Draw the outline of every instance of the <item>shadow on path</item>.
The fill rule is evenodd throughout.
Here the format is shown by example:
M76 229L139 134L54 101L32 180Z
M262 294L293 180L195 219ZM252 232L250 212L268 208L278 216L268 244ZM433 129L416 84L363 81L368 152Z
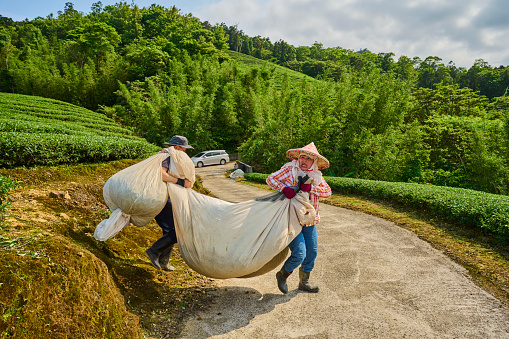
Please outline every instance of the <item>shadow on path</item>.
M178 338L208 338L212 336L227 334L250 324L257 316L269 313L275 309L277 305L283 304L288 302L300 293L304 293L297 290L291 290L287 294L261 293L257 290L252 288L233 286L225 286L217 289L212 295L216 301L211 307L206 315L198 313L195 319L189 321L187 327ZM199 327L200 331L196 331Z

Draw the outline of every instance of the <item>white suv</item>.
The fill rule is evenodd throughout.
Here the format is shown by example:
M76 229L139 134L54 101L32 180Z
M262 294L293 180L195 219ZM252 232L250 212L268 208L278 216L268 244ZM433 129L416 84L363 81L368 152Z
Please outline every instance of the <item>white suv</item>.
M212 150L210 151L204 151L197 154L191 158L195 166L199 168L205 165L210 165L219 164L223 165L230 161L229 156L224 150Z

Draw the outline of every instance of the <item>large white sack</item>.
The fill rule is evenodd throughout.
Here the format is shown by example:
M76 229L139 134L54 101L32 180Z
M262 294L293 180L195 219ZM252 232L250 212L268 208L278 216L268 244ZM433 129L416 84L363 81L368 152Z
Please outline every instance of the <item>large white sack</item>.
M130 216L123 213L121 209L117 208L112 212L108 218L100 222L96 227L94 234L94 239L101 241L105 241L114 236L130 223Z
M179 178L188 178L193 184L195 180L194 165L185 152L176 151L173 147L168 147L166 153L159 153L125 169L118 172L108 179L103 188L103 196L107 205L112 212L108 219L103 220L96 228L94 234L95 240L104 241L114 236L131 222L137 226L145 226L159 214L168 200L167 183L162 181L161 169L163 160L168 156L172 157L171 166L172 173Z
M96 228L94 235L96 240L104 241L112 237L131 222L137 226L143 226L149 223L162 210L166 203L168 197L166 183L162 181L161 166L162 162L168 155L163 153L159 153L118 172L108 179L103 188L103 196L107 205L112 213L108 219L102 221Z
M271 195L278 199L266 200L257 199L239 203L228 202L208 196L174 185L168 185L168 191L172 204L180 254L188 265L197 272L209 277L222 279L240 277L251 277L265 273L277 267L287 256L287 246L301 231L301 225L312 223L315 219L316 213L308 198L307 193L299 192L294 199L286 199L282 193Z

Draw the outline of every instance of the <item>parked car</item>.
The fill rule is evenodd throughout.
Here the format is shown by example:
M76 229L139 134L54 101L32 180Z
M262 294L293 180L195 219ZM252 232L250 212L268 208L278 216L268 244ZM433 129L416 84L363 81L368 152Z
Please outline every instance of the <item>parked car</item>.
M211 150L209 151L204 151L197 154L191 158L195 166L199 168L208 165L214 165L219 164L223 165L230 161L229 156L225 150Z

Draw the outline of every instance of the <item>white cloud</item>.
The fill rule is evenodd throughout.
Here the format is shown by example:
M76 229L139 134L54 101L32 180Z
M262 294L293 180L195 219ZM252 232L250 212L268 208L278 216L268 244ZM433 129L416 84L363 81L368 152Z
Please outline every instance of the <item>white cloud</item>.
M208 20L211 24L224 22L227 26L238 24L238 28L250 36L260 35L269 38L273 42L281 39L295 46L310 46L315 42L320 42L326 47L340 47L352 50L367 48L375 53L384 52L393 52L398 58L401 54L410 57L418 56L423 59L429 56L439 56L445 64L452 60L458 66L471 67L476 59L482 58L493 66L509 65L509 45L506 40L509 35L509 1L503 0L300 0L133 0L140 6L149 6L153 3L158 3L166 7L174 5L185 13L191 13L203 21ZM0 13L15 20L32 19L38 16L46 17L50 13L56 14L58 10L63 10L65 2L54 0L41 1L31 0L5 1L0 0ZM82 0L75 2L75 9L89 13L91 5L96 0ZM114 4L116 0L102 0L103 5Z
M411 58L417 56L423 59L429 56L439 56L445 64L452 60L457 66L471 67L476 59L482 58L493 66L509 65L509 46L506 42L509 31L509 3L505 0L486 0L482 2L475 0L395 0L391 1L373 0L268 0L261 1L249 0L223 0L202 7L193 14L201 19L214 23L235 24L249 36L259 35L270 38L272 42L282 39L295 46L310 46L315 42L320 42L326 47L340 47L353 50L367 48L375 53L384 52L394 52L397 57L404 55Z

